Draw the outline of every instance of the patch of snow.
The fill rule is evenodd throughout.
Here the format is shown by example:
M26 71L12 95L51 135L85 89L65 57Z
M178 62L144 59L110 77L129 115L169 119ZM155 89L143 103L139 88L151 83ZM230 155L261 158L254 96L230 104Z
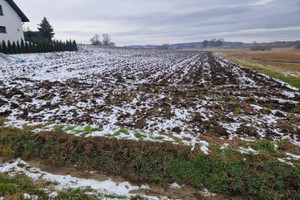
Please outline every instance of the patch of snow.
M227 143L225 143L219 148L223 150L224 149L230 145Z
M262 110L264 108L262 107L254 104L250 104L251 107L257 110Z
M52 192L48 195L51 199L52 198L58 197L58 193L56 192Z
M293 92L289 92L285 90L281 93L284 95L288 97L289 98L294 98L295 97L295 93Z
M208 147L209 145L209 143L205 141L199 141L200 146L201 145L200 149L204 154L208 155L210 151Z
M292 154L287 152L286 155L292 157L293 160L300 160L300 155L298 155Z
M245 154L254 153L255 155L259 153L258 152L250 147L246 148L242 147L239 147L239 152L243 154Z
M23 196L24 199L31 199L31 195L30 195L26 193L24 193Z
M175 183L174 183L169 186L169 187L173 189L181 189L181 186L179 184Z
M214 193L209 192L208 189L204 189L204 191L201 191L201 195L204 197L213 197L217 195Z

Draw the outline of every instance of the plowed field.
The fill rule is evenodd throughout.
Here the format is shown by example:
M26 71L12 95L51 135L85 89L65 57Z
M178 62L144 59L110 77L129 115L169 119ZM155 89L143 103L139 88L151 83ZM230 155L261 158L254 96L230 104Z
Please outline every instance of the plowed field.
M210 52L175 52L148 50L118 49L91 49L77 53L67 53L36 55L21 55L25 63L3 63L0 67L0 116L7 117L13 123L40 122L51 122L57 124L92 125L100 128L97 134L106 133L113 129L123 128L142 131L152 134L172 135L178 137L196 138L201 135L214 135L219 137L230 138L237 136L247 138L251 137L272 139L285 138L299 142L299 104L300 94L298 90L274 79L234 64Z

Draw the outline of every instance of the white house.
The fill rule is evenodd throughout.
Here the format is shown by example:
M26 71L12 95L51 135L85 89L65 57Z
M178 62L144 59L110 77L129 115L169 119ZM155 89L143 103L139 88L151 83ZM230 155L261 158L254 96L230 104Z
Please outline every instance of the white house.
M0 0L0 42L4 41L3 40L7 42L8 40L12 42L15 41L21 41L21 39L24 39L24 35L23 31L22 26L24 22L29 22L29 20L21 10L15 3L13 0Z

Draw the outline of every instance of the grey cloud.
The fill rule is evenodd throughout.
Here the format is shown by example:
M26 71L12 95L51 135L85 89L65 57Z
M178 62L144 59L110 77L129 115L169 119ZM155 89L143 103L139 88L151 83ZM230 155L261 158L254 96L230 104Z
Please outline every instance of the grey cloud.
M300 27L300 0L294 0L194 0L150 0L113 0L109 1L99 0L75 0L70 3L69 1L53 0L42 0L44 1L33 0L27 1L15 0L29 17L32 22L28 24L33 30L42 17L46 16L53 25L58 37L67 37L76 39L88 43L91 36L96 33L110 33L115 41L120 44L144 43L157 43L165 41L171 43L189 41L200 41L214 37L224 37L229 40L242 39L248 41L258 40L260 34L262 40L266 39L276 40L293 39L300 39L300 34L298 30L279 29L287 27ZM253 31L248 32L243 30L255 30L260 29L265 31L258 34ZM266 30L277 30L271 32ZM268 38L265 36L269 34Z

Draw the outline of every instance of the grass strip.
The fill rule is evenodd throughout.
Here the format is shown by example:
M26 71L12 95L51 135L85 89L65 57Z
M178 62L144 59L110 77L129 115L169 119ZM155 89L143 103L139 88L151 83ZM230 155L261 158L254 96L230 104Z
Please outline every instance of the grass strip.
M27 130L9 127L0 127L0 153L2 156L17 157L21 157L25 160L36 158L41 159L55 166L73 165L80 169L87 170L96 170L108 174L120 175L129 180L138 183L159 184L165 186L171 183L187 184L198 189L208 188L212 192L230 196L252 197L259 199L300 199L300 170L299 166L294 167L278 161L273 155L272 148L269 148L269 144L261 143L260 148L267 146L269 150L256 155L252 154L242 154L229 148L222 150L216 147L209 156L204 154L200 151L200 146L191 151L189 147L167 143L159 143L144 141L119 140L114 138L96 137L78 137L61 132L47 132L33 133Z

